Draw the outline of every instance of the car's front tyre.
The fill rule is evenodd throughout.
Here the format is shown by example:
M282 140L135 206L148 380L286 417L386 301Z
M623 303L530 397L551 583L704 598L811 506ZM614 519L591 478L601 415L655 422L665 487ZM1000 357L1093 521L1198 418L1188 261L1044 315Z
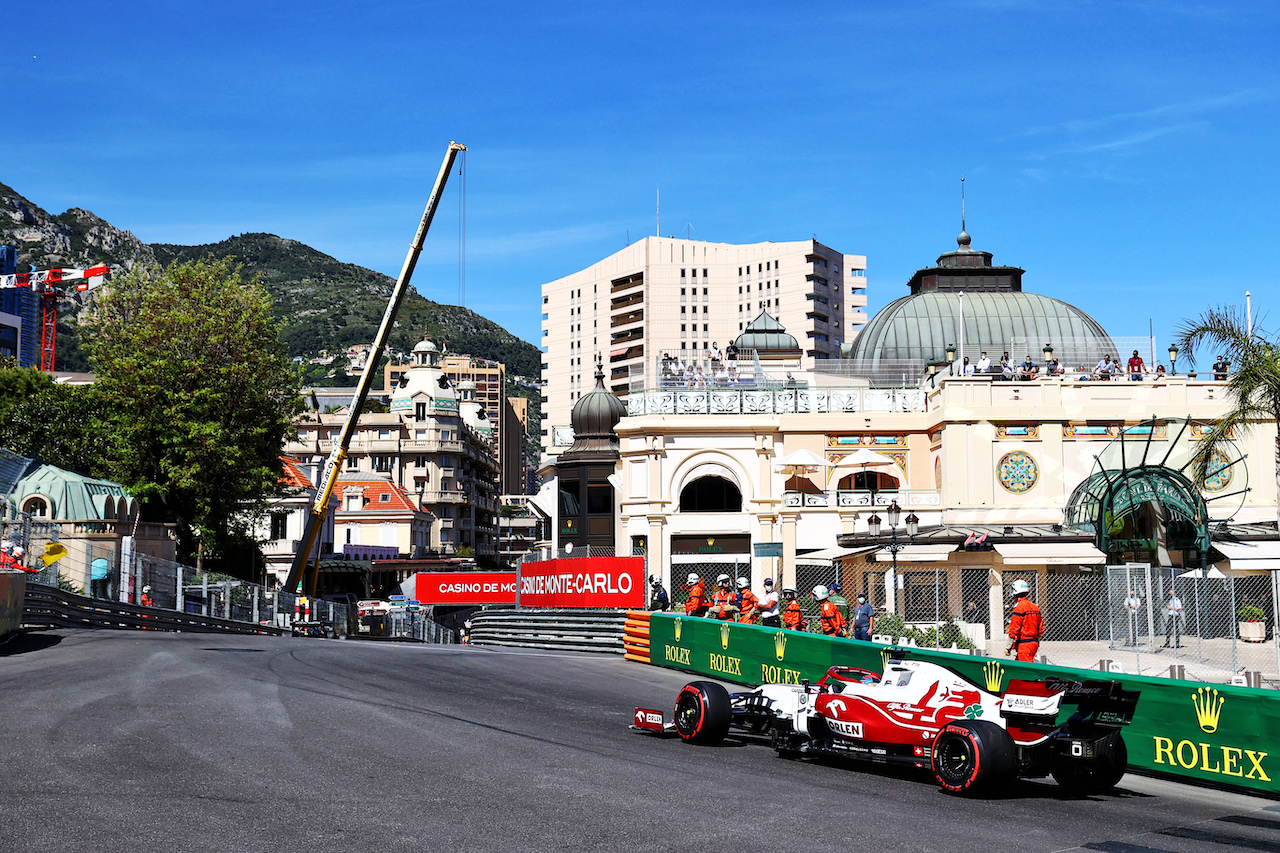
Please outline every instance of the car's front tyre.
M677 733L686 742L711 746L722 741L729 729L732 718L732 704L727 690L719 684L705 680L687 684L677 695L674 713L674 723Z

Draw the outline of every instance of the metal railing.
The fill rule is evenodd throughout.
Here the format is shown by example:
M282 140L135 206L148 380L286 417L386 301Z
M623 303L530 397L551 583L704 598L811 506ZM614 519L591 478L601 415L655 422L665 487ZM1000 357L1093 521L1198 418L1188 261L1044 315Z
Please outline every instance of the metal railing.
M889 412L925 411L927 405L925 389L920 388L892 389L844 387L714 388L633 389L626 399L629 416L656 415L712 415Z
M623 640L625 616L624 611L602 610L487 610L473 614L470 620L469 643L483 645L619 654L624 652Z
M166 609L92 598L42 584L34 583L27 585L23 611L23 624L30 627L100 628L220 633L281 635L284 631L278 626L248 624L244 622L192 613L182 613Z

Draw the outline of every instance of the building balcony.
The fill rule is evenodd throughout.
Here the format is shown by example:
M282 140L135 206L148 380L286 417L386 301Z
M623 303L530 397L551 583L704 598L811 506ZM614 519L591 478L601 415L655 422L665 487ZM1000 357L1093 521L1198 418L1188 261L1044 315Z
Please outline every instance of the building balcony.
M427 491L423 493L422 500L424 506L430 504L465 504L467 501L467 496L465 492L459 491Z
M613 317L611 320L611 328L615 328L632 324L644 322L644 312L641 308L640 310L632 311L620 316Z
M369 453L398 453L400 450L400 442L398 438L396 439L371 439L361 442L361 449Z
M791 388L763 387L740 383L736 387L648 389L630 392L626 400L629 416L660 415L759 415L813 413L906 412L924 411L926 407L926 391L916 388L889 389L848 387L824 388Z

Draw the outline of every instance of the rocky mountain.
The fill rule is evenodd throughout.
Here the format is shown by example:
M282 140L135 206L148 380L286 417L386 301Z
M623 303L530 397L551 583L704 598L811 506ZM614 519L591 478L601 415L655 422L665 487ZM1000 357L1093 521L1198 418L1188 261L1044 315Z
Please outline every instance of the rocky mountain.
M241 234L218 243L195 246L146 244L86 210L72 209L55 217L8 187L0 183L0 244L17 247L20 265L33 264L38 268L81 267L105 262L126 268L148 263L166 263L209 256L235 258L249 275L257 274L272 297L276 316L285 321L283 339L291 355L302 356L342 352L350 345L372 342L395 280L385 275L353 264L344 263L296 241L268 234ZM431 302L412 290L402 304L389 347L407 352L425 334L436 342L447 341L449 350L505 362L510 375L537 378L540 374L540 354L537 348L469 309ZM59 369L87 369L80 349L74 315L79 306L67 305L67 315L59 325Z

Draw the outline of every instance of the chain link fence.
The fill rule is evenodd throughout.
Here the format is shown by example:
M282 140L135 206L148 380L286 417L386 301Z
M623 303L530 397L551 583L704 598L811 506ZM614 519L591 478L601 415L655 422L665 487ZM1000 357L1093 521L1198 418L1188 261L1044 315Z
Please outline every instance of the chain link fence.
M1035 576L1043 581L1032 588L1045 615L1045 637L1039 652L1051 663L1154 675L1180 674L1188 679L1215 683L1249 679L1248 673L1260 673L1262 680L1280 685L1280 646L1276 638L1277 581L1274 573L1227 576L1215 569L1201 570L1129 564L1112 566L1092 574Z

